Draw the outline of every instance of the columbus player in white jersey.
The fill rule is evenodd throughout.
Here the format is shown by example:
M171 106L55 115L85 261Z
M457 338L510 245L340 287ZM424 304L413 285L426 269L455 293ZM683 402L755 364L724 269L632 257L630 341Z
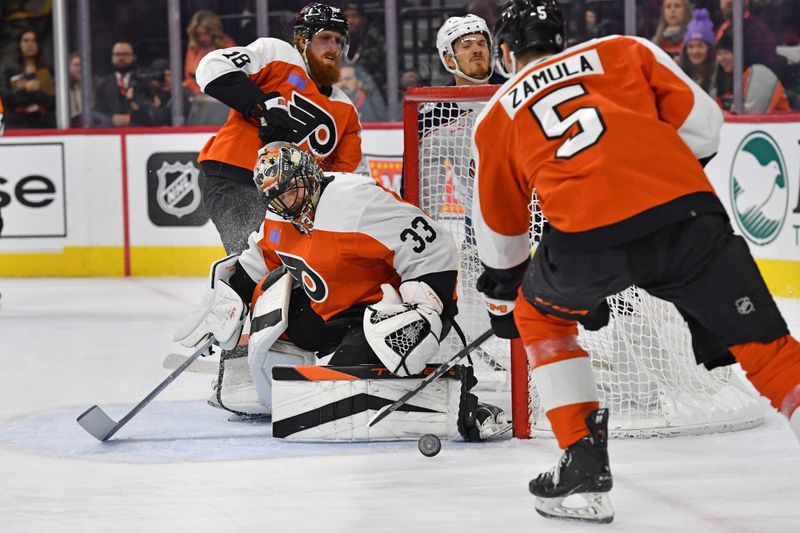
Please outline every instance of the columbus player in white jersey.
M238 256L232 255L218 263L212 276L212 289L202 307L175 336L184 345L193 346L208 332L213 332L222 346L237 340L248 301L255 301L254 310L284 270L293 278L295 287L287 296L286 310L254 313L250 335L249 365L263 411L270 413L270 370L276 363L297 363L271 353L258 336L264 325L274 334L275 321L262 318L286 316L285 339L301 349L314 352L331 366L381 365L397 376L418 375L438 352L440 340L448 333L457 310L455 295L458 258L453 236L417 207L403 200L368 177L347 173L324 174L312 155L289 143L275 142L260 149L254 181L269 203L261 229L250 236L248 249ZM471 404L464 409L478 409L477 398Z

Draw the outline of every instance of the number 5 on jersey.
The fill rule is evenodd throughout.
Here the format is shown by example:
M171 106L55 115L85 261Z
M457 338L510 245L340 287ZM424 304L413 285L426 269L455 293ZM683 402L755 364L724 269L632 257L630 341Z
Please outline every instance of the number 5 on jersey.
M557 109L560 105L588 94L582 84L575 84L562 87L544 96L530 106L530 110L537 121L547 139L552 140L562 138L576 123L580 132L568 137L559 147L556 151L556 157L560 159L568 159L597 143L607 129L597 107L581 107L565 117L561 116Z

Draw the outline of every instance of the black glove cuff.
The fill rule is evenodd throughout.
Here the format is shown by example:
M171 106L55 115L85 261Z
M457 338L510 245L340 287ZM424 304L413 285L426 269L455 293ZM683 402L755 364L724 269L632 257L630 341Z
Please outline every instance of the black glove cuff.
M494 333L498 338L509 339L515 339L521 337L515 323L513 313L509 313L505 315L495 315L489 314L490 320L490 325Z

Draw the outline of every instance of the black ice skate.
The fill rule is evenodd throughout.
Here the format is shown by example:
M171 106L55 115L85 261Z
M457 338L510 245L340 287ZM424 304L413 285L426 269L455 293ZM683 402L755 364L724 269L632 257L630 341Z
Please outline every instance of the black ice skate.
M502 409L494 405L482 403L478 403L478 407L475 412L475 422L477 426L481 440L486 440L503 434L511 430L513 426Z
M538 513L545 517L601 523L611 523L615 515L607 493L612 489L612 481L607 450L607 433L608 409L598 409L591 412L586 418L586 424L590 434L566 449L557 465L549 471L541 474L529 483L529 490L536 497L534 505ZM580 495L586 502L582 508L562 505L565 499L573 494Z

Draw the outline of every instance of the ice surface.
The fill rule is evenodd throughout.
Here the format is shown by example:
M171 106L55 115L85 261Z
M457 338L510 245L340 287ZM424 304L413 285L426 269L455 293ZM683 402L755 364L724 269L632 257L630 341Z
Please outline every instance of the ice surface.
M202 294L203 279L10 279L0 279L0 361L4 373L0 385L0 531L5 532L221 532L249 532L568 531L707 531L800 532L800 447L782 417L770 413L762 426L746 431L708 436L611 442L615 487L611 494L617 516L611 527L550 522L534 513L527 480L553 465L560 454L550 439L472 444L444 441L442 452L432 459L419 454L416 441L360 444L300 444L271 439L269 423L229 423L224 413L205 406L212 376L184 373L107 443L100 443L80 428L74 418L96 402L117 421L170 372L160 366L165 355L177 349L170 338ZM779 300L794 333L800 335L800 300Z

